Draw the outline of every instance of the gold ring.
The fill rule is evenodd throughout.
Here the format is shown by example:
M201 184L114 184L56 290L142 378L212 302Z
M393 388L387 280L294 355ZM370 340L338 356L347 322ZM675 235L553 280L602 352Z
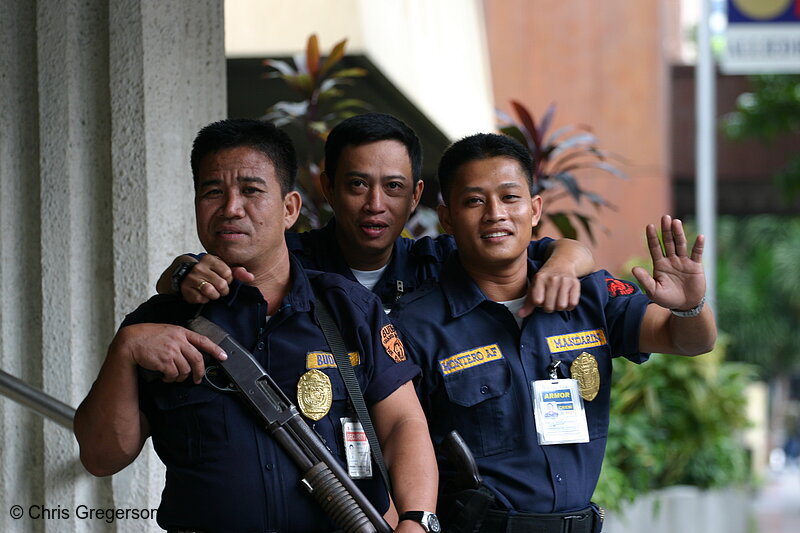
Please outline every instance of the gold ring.
M199 291L202 291L203 286L209 283L207 280L201 280L200 284L195 288Z

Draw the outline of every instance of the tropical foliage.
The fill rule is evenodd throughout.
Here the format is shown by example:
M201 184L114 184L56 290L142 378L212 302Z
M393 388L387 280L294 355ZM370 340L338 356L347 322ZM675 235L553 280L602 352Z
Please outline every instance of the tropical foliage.
M263 118L272 121L278 126L291 128L300 139L296 144L301 163L298 175L298 190L303 197L303 210L296 229L307 229L321 226L330 211L319 186L319 175L324 154L324 142L330 129L343 119L368 109L366 102L346 97L342 87L353 82L354 78L365 76L367 71L359 67L341 68L341 63L345 55L346 38L336 43L326 57L321 56L317 35L311 35L307 42L305 52L294 56L292 62L271 59L265 60L264 65L274 69L265 76L283 80L299 99L295 101L279 101L269 108Z
M800 260L800 219L762 215L747 218L721 217L718 222L718 322L721 328L730 334L729 356L733 359L756 364L764 378L768 378L800 372L800 351L797 340L797 332L800 327L800 276L797 271Z
M618 510L623 503L649 491L682 484L706 488L722 487L746 483L750 478L750 466L747 453L739 438L741 431L747 427L745 389L752 379L752 368L746 364L724 362L726 342L719 342L714 352L695 358L656 354L645 364L637 365L621 359L615 361L608 442L600 480L593 499L602 506Z
M550 131L556 108L555 104L551 104L537 123L533 115L523 104L512 100L511 105L517 118L498 111L501 122L498 130L516 139L528 148L534 160L534 176L536 193L543 195L548 204L562 197L570 197L577 206L583 207L588 203L596 208L613 206L601 196L582 187L578 177L592 177L591 172L598 170L622 178L625 174L610 161L622 159L598 147L598 139L587 125L570 125ZM548 210L546 215L564 237L577 239L577 228L581 227L594 242L592 225L595 220L583 211L577 210Z

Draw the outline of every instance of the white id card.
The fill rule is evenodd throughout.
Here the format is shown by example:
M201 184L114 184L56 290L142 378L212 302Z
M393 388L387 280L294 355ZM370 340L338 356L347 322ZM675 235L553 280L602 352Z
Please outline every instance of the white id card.
M361 422L347 417L341 418L343 432L345 452L347 463L348 475L353 479L367 479L372 477L372 466L369 443Z
M534 380L531 384L538 441L540 445L545 445L589 442L588 427L582 397L580 396L578 381L573 379Z

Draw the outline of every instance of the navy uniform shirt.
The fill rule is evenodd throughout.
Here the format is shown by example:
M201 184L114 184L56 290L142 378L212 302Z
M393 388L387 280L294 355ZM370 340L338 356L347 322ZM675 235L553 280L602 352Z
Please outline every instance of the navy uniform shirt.
M166 466L166 483L157 519L161 527L195 529L212 532L322 532L337 529L300 483L301 475L293 462L262 428L250 408L236 392L217 391L205 378L201 384L185 383L140 382L140 407L149 422L155 450ZM306 271L292 258L292 287L277 313L266 321L268 304L257 289L234 281L230 295L204 306L201 314L220 325L249 350L295 405L299 378L312 367L326 373L332 383L332 406L328 415L316 422L305 419L344 465L341 417L350 416L345 388L326 341L313 316L313 285L320 298L326 301L340 329L349 353L357 352L356 374L368 406L376 404L419 373L419 368L408 360L396 362L381 341L381 329L391 328L377 298L361 286L333 274ZM172 297L156 296L127 317L123 325L144 322L184 323L199 309ZM374 465L372 480L356 482L382 514L388 507L387 493Z
M648 358L638 350L639 328L649 299L630 283L612 278L607 271L597 272L581 279L581 301L575 310L548 314L538 310L524 320L521 330L507 307L489 300L465 272L454 254L443 270L440 285L421 288L396 304L391 317L423 371L418 391L429 420L432 439L437 446L453 428L459 432L473 452L487 488L495 494L497 508L521 512L546 513L580 510L588 506L598 479L607 436L613 357L622 356L638 363ZM539 446L534 419L531 381L549 378L548 365L560 360L560 377L570 377L570 365L583 351L592 355L598 363L600 389L594 400L585 402L590 443ZM464 489L453 486L454 468L440 455L440 490L446 493ZM530 262L529 274L537 267Z
M379 297L386 308L390 310L401 296L413 291L427 280L438 280L444 263L455 248L455 241L451 235L440 235L434 239L426 237L414 240L399 236L395 242L391 259L381 277L372 290ZM301 260L306 268L336 273L355 281L356 280L341 251L336 234L335 218L323 228L300 233L286 232L287 247ZM547 247L554 239L548 238L530 242L529 254L532 259L543 260Z

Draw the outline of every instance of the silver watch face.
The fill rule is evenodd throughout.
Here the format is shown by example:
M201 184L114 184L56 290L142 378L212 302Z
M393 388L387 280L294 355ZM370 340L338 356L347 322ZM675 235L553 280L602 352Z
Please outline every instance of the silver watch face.
M423 527L430 533L440 533L441 529L440 524L438 518L435 514L431 513L427 513L423 516L422 523Z

